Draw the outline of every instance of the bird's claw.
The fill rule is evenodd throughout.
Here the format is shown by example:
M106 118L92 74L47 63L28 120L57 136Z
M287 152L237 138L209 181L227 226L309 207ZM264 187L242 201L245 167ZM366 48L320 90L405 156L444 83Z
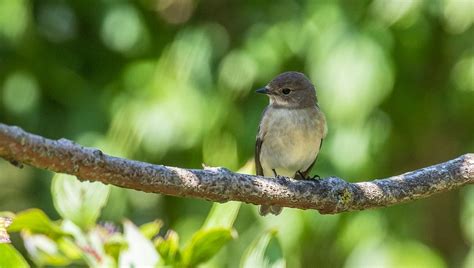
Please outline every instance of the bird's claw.
M301 178L299 179L304 180L311 180L320 179L320 176L318 175L314 175L313 177L307 176L309 177L305 177L303 173L302 175L302 173L298 171L298 175L299 174Z
M275 169L272 169L273 173L274 173L274 177L277 179L287 179L287 177L280 175L278 175Z

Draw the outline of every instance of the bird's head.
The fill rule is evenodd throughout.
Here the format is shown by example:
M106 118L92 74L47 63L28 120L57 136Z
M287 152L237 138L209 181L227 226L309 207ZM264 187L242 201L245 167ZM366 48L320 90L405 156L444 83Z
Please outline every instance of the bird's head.
M256 92L268 95L270 99L270 104L276 107L296 109L299 108L303 108L313 106L317 104L316 92L314 87L308 78L303 74L299 72L286 72L279 75L272 80L263 88L257 90Z

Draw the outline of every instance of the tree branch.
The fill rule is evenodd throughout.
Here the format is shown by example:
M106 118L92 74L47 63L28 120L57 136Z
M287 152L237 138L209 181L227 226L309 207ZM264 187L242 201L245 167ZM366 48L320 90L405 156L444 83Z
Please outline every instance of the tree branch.
M157 165L105 155L98 149L86 148L66 139L52 140L28 133L17 127L0 124L0 156L14 163L24 163L39 168L77 176L81 180L97 181L107 184L112 184L120 187L175 196L200 198L212 201L223 202L232 200L255 204L276 205L304 209L315 209L324 214L329 214L387 206L428 197L434 194L452 190L474 182L474 154L470 153L446 162L396 176L367 182L349 183L337 177L333 177L312 181L299 181L291 179L278 179L234 173L224 168L187 169Z

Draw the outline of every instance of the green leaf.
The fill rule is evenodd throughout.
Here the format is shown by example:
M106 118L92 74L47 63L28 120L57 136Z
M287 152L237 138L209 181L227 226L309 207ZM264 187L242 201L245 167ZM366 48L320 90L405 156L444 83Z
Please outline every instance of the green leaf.
M63 237L58 240L57 243L59 250L69 259L73 260L77 260L81 259L83 251L68 237Z
M236 236L236 232L231 229L225 228L213 228L211 229L202 229L195 233L191 239L184 248L182 252L182 262L184 266L190 266L192 267L204 262L208 261L212 257L217 254L222 247Z
M101 210L107 201L110 190L110 186L97 182L81 182L73 176L62 174L56 174L53 179L52 186L53 201L56 209L63 218L70 220L82 228L86 229L93 226L100 215Z
M247 249L242 257L240 265L241 268L246 268L263 267L261 268L270 267L286 267L285 262L282 256L281 250L277 250L276 256L272 256L273 258L268 257L265 254L272 238L276 235L276 230L270 230L265 232L259 237L253 241ZM275 259L272 262L271 259Z
M0 267L30 267L29 265L23 257L12 245L8 244L0 244Z
M107 255L111 256L117 262L118 262L119 256L121 251L127 249L128 245L127 246L127 242L123 236L119 233L115 233L109 238L104 243L104 249Z
M162 221L156 220L155 221L147 223L144 224L139 227L140 231L146 238L151 239L155 237L159 232L161 228L163 225Z
M49 265L56 266L64 266L69 265L72 261L59 250L58 244L54 240L47 236L42 234L32 234L27 231L23 231L22 236L25 247L33 261L39 266Z
M232 202L223 203L223 204L218 203L214 203L202 228L203 229L207 229L216 227L231 228L238 214L241 204L241 202L230 201Z
M166 235L164 239L160 237L155 240L155 246L163 260L165 265L174 265L178 263L181 259L181 254L179 248L179 237L177 233L172 230L169 230Z
M124 229L124 235L126 240L128 244L128 248L120 254L119 259L119 267L154 267L158 263L160 259L158 254L156 250L151 241L142 235L137 227L131 222L127 220L123 223Z
M17 214L13 220L13 222L8 228L8 232L16 232L26 230L28 230L33 233L40 233L48 236L55 239L68 234L61 229L57 224L50 220L46 214L42 211L38 209L29 209L24 211Z
M446 264L441 255L437 252L431 248L418 241L412 240L405 241L385 241L384 244L389 246L388 251L391 257L391 261L392 267L422 267L439 268L448 267L447 262ZM377 246L379 248L383 246Z
M226 203L214 203L203 225L202 229L205 229L217 227L231 228L233 225L237 216L241 206L241 202L231 201ZM254 174L253 167L254 166L253 161L250 161L236 172L246 174Z

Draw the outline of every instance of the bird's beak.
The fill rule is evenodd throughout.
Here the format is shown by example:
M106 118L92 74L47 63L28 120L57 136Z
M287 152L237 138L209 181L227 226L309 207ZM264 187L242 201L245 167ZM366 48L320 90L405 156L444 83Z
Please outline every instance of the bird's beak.
M257 90L256 89L256 93L267 94L269 94L269 92L268 88L264 87L265 88L261 88Z

